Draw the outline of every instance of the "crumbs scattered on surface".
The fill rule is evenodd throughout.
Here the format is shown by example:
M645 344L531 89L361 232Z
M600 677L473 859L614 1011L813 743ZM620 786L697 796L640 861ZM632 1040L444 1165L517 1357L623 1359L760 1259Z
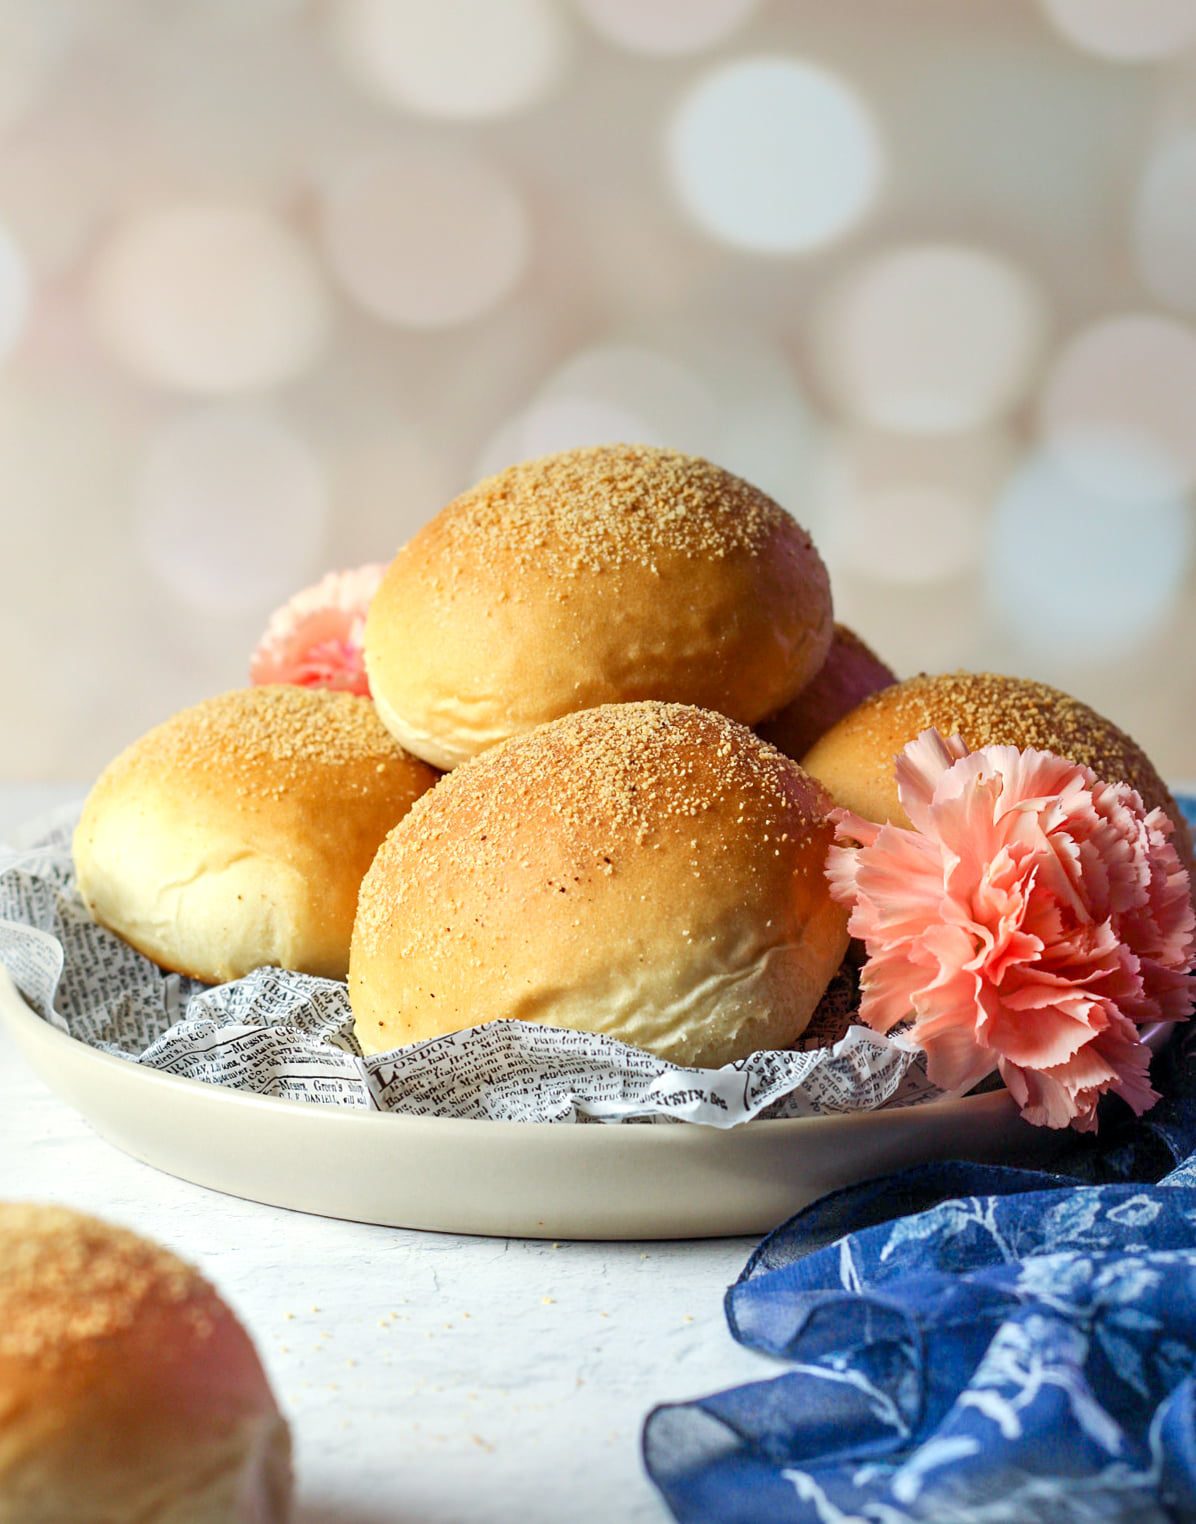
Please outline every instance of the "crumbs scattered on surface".
M175 1306L197 1340L209 1338L214 1329L214 1319L228 1314L215 1292L197 1271L169 1251L129 1231L63 1208L29 1203L0 1203L0 1356L52 1365L70 1364L130 1328L149 1306Z
M494 554L563 575L634 562L650 566L660 550L719 560L735 552L757 552L779 527L803 534L780 506L748 482L703 459L643 445L609 445L568 451L519 464L487 479L451 503L437 523L451 547L468 545L483 560Z

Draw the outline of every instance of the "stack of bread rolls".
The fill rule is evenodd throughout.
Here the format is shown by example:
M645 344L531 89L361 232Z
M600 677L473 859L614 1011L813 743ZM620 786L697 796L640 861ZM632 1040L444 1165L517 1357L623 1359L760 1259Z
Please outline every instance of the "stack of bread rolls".
M955 674L900 682L853 632L834 623L828 574L808 534L766 494L708 461L650 447L621 445L571 451L509 468L454 500L395 556L369 609L364 639L371 698L271 686L224 695L174 717L117 758L89 797L74 843L79 887L93 915L161 964L214 982L267 963L348 980L359 1042L367 1054L502 1017L603 1032L684 1064L722 1064L799 1038L847 949L846 913L832 902L823 871L835 802L876 819L902 819L892 774L895 754L929 724L977 746L999 741L1038 746L1090 764L1101 777L1129 781L1183 827L1173 802L1145 755L1114 725L1057 691L989 674Z
M220 1295L195 1269L161 1246L123 1229L63 1207L0 1201L0 1524L131 1524L151 1520L195 1524L282 1524L291 1516L291 1438L250 1337Z

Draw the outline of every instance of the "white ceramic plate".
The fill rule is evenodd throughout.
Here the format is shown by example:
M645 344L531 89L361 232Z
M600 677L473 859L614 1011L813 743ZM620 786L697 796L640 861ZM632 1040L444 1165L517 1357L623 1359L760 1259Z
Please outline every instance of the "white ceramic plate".
M158 1169L227 1194L312 1213L400 1227L474 1234L562 1239L654 1239L762 1234L830 1190L921 1162L947 1157L1018 1164L1045 1161L1057 1135L1025 1125L1005 1091L901 1109L829 1117L755 1122L726 1132L696 1125L543 1125L412 1117L317 1106L258 1096L173 1076L104 1054L58 1031L32 1012L0 969L0 1017L37 1074L109 1142Z

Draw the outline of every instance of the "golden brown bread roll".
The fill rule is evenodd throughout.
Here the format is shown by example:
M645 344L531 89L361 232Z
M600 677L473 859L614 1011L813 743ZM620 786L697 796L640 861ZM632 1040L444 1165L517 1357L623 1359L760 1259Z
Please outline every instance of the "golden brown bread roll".
M381 840L438 774L400 748L379 721L368 698L283 685L228 692L182 712L145 735L109 765L89 795L73 840L79 890L92 916L160 965L212 983L239 977L257 966L276 965L334 978L345 977L358 886Z
M844 625L836 623L831 647L821 669L793 700L779 712L755 727L761 737L800 763L819 738L844 716L871 694L897 681L895 674L856 633Z
M762 1048L783 1047L798 1038L841 960L847 943L845 913L830 897L822 866L831 837L824 794L797 765L723 715L686 706L644 702L594 709L561 719L488 751L447 777L388 836L363 883L351 955L349 985L358 1039L367 1054L501 1017L601 1032L685 1065L720 1065Z
M250 1339L213 1287L175 1255L133 1233L61 1207L0 1202L0 1524L126 1524L137 1519L185 1524L279 1524L288 1518L291 1490L289 1433Z
M385 724L407 749L446 770L498 742L562 715L611 702L656 699L706 706L751 724L785 704L821 666L832 638L831 603L826 571L808 536L775 502L743 480L704 460L646 446L615 445L569 452L514 466L458 497L396 555L368 612L364 653L372 694Z
M922 674L876 693L846 716L811 748L802 765L824 783L838 803L871 820L910 824L898 800L893 768L896 756L908 742L932 725L946 737L958 733L971 750L994 743L1046 750L1090 767L1104 782L1128 782L1139 792L1148 808L1161 807L1176 825L1176 841L1182 857L1191 857L1191 839L1175 801L1144 752L1125 732L1084 704L1045 684L989 673L957 672L939 675Z

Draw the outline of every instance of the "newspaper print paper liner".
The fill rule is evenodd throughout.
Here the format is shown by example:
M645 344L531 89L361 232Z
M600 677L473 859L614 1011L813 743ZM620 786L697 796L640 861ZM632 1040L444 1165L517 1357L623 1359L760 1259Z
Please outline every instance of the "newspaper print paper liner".
M257 1094L328 1106L348 1106L409 1115L542 1123L691 1121L727 1129L761 1116L792 1118L916 1104L942 1095L927 1079L919 1050L850 1021L856 998L854 975L845 967L832 983L798 1050L761 1052L715 1071L679 1067L603 1035L508 1020L495 1021L366 1058L357 1047L345 984L268 967L223 985L209 986L163 970L91 920L75 889L69 841L77 808L60 813L33 846L0 850L0 963L41 1018L88 1046L169 1073Z

